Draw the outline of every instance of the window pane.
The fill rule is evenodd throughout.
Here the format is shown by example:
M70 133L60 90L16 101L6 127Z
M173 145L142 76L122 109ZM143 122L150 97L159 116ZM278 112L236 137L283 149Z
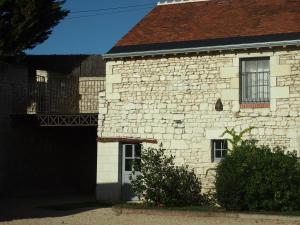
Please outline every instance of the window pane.
M221 150L216 150L215 153L215 157L217 158L221 158Z
M221 149L222 147L222 141L218 140L216 140L215 143L215 149Z
M247 60L246 63L246 72L257 72L257 61L255 60Z
M133 161L133 159L125 159L125 171L132 171Z
M139 144L135 145L135 157L136 157L140 158L141 156L141 146L142 145Z
M258 62L258 72L264 72L269 71L269 60L260 60L256 61Z
M125 145L125 156L128 157L132 157L132 149L133 151L132 147L134 146L130 145Z
M245 73L246 72L245 68L246 69L245 63L246 63L244 59L241 64L242 64L242 73Z
M227 154L227 150L223 150L222 155L222 157L225 157Z

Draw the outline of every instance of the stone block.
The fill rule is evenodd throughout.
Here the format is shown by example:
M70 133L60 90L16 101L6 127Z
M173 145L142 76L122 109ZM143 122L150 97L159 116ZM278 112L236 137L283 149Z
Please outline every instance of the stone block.
M107 108L99 108L99 114L107 114L108 110Z
M106 76L113 74L113 68L114 62L107 62L106 65Z
M291 66L289 65L272 65L271 67L270 65L271 76L283 76L290 75L291 73Z
M221 137L221 136L225 130L225 128L208 128L206 129L205 130L205 135L206 139L211 139L209 140L216 139L224 139L224 137Z
M224 89L222 90L221 91L221 100L226 100L224 101L228 100L237 101L239 100L239 89Z
M113 91L113 84L111 83L106 83L105 86L107 94L108 93L112 93Z
M176 121L184 120L185 116L185 114L183 114L175 113L177 114L173 114L173 120Z
M295 140L298 136L298 134L297 129L288 129L287 133L287 137L290 138L295 138ZM299 134L300 136L300 131Z
M272 87L271 90L271 99L289 98L289 87Z
M170 149L173 150L183 150L188 149L188 147L187 143L183 140L172 140L171 143Z
M240 105L239 101L233 101L232 104L232 112L239 112L240 110Z
M200 103L200 110L205 111L209 109L209 104L207 103Z
M271 76L270 81L271 88L272 87L276 87L277 85L277 77L273 76Z
M123 62L121 61L108 61L110 62L106 62L106 76L109 75L113 74L113 68L114 66L123 64Z
M230 88L234 89L238 89L240 85L240 83L239 85L240 79L237 77L233 77L235 78L231 78L230 83Z
M114 74L110 75L107 75L106 78L106 83L117 84L115 83L120 83L122 82L122 78L121 74Z
M223 78L229 78L238 77L239 75L239 67L221 67L220 70L220 77Z
M120 94L118 93L107 93L106 97L108 101L109 100L120 100Z
M270 106L270 108L272 112L276 112L277 108L277 100L275 99L271 99Z

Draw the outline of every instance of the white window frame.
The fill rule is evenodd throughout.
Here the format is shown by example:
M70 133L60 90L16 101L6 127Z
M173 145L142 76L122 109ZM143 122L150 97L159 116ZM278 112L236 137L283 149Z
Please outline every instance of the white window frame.
M225 150L227 154L228 150L228 141L224 139L215 139L211 141L211 145L212 145L211 147L212 151L211 149L212 155L212 162L219 162L226 156L224 155L223 154L223 153ZM221 151L221 157L216 157L216 151ZM219 149L217 149L217 142L220 141L221 143L221 148ZM223 143L226 142L226 145ZM227 145L227 148L224 147Z

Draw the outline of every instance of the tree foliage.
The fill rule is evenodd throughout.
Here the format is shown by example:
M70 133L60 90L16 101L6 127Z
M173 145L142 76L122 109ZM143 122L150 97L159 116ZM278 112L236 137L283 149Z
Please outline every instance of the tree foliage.
M243 138L246 133L251 132L252 129L254 129L254 127L250 127L245 129L240 132L237 132L234 128L230 129L226 128L226 129L221 136L224 137L226 134L230 136L230 138L225 139L230 142L232 146L232 148L231 150L233 151L238 148L238 147L242 142Z
M239 145L218 164L216 171L216 192L218 203L227 209L238 210L300 210L300 163L295 153L285 153L283 149L278 147L273 149L267 146L258 146L255 140L241 140Z
M52 28L58 24L69 13L67 10L61 9L65 1L63 0L0 0L0 57L10 56L14 56L22 53L24 50L33 48L47 39L52 32Z
M193 170L189 170L187 166L175 166L173 156L165 156L162 146L158 149L152 148L144 149L142 150L141 163L140 167L141 169L141 174L137 175L136 179L132 180L132 188L139 198L147 204L151 204L157 206L179 206L197 204L203 204L205 200L201 194L201 183L195 174Z

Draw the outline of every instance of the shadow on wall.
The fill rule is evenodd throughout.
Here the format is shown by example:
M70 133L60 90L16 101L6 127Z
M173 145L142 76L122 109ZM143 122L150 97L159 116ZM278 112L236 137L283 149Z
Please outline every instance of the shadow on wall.
M98 201L103 202L109 204L113 204L120 203L122 198L121 197L122 185L119 183L106 183L104 184L97 184L96 189L96 197Z
M97 198L98 201L103 202L109 204L113 204L135 200L138 200L135 194L132 192L130 184L112 183L100 184L98 183L96 188Z

